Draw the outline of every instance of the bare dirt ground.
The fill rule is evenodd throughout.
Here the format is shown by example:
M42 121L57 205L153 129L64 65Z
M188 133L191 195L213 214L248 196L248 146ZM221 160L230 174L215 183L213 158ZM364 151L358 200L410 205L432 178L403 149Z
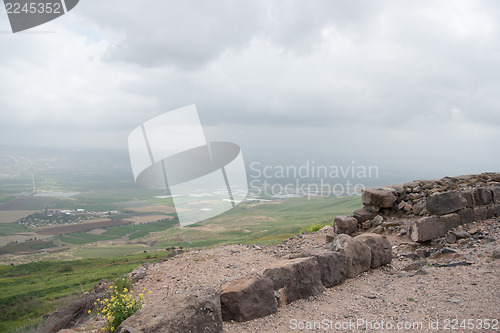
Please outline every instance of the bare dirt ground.
M405 332L492 332L500 330L500 249L498 242L500 238L500 220L493 219L463 226L464 230L469 231L471 236L449 245L443 240L422 246L410 241L408 236L386 235L393 246L394 258L392 264L364 273L353 279L349 279L343 284L326 290L321 295L298 301L280 308L276 314L248 322L224 322L224 333L247 332L369 332L373 331L386 332L394 331ZM309 248L322 248L326 246L325 232L320 231L315 234L297 236L279 245L270 247L235 245L197 251L190 251L164 262L148 266L147 276L133 285L137 294L145 289L152 291L145 306L154 306L170 295L196 285L204 285L218 288L225 279L242 276L254 271L262 273L265 269L297 252ZM77 330L89 332L97 332L102 322L93 320ZM432 254L423 260L417 257L417 252L422 256Z

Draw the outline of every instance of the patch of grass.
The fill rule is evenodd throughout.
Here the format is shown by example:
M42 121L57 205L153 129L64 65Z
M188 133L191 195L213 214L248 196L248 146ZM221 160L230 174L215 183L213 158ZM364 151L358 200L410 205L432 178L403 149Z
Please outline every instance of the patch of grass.
M149 246L142 245L138 245L108 246L104 245L100 246L84 248L78 248L73 251L73 255L77 257L88 259L101 258L110 258L124 256L130 256L131 261L134 255L140 253L142 254L145 249L148 251L155 251L157 250Z
M110 258L104 258L88 260L62 261L44 261L15 266L0 265L0 309L0 332L10 332L27 324L40 321L43 314L54 310L58 305L60 299L69 295L80 295L83 290L88 291L102 279L114 280L131 271L144 262L152 262L164 260L169 252L155 252L154 256L147 254L137 254L133 256L125 256Z
M128 236L129 239L132 240L143 237L149 234L149 232L147 231L139 230Z
M0 205L4 203L8 202L15 198L15 196L0 196Z
M246 244L263 240L271 244L279 243L279 235L296 235L305 224L324 224L339 215L349 215L355 210L362 207L361 197L354 197L336 198L313 197L309 200L305 198L298 198L264 203L256 205L240 204L235 208L216 217L188 227L175 227L149 237L158 240L154 247L163 248L174 246L183 246L187 248L192 248L241 243Z
M115 227L111 227L105 232L101 235L116 235L123 236L134 233L140 231L147 233L154 232L163 231L174 226L174 225L178 223L176 219L165 219L160 221L141 224L130 225L126 225Z
M12 244L0 247L0 254L4 254L8 253L15 254L24 254L36 252L42 249L57 247L56 246L53 241L37 240L34 241L21 242L16 244Z
M70 264L65 264L61 266L58 270L58 272L63 273L70 272L74 270L73 266Z
M111 236L97 235L91 234L84 232L79 232L73 234L67 235L70 237L59 237L62 241L74 244L83 244L109 240L120 238L121 237L115 236Z
M305 232L310 233L308 234L313 233L319 230L328 225L332 225L333 224L317 223L313 223L312 225L306 226L301 227L300 232L300 233Z
M247 243L248 244L260 244L268 246L273 245L280 244L283 240L288 239L296 235L297 234L291 233L285 233L287 234L270 235L254 239L250 239Z
M30 232L31 230L25 226L21 225L16 222L11 222L13 223L0 223L0 237L5 236L11 235L24 232Z

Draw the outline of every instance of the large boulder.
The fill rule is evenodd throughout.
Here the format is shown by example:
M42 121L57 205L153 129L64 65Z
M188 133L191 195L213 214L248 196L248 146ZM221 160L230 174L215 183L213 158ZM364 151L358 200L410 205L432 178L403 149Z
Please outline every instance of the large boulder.
M275 301L273 281L269 277L255 273L243 277L231 280L222 285L221 290L221 308L223 321L227 321L234 320L240 322L251 320L269 315L278 312L277 305Z
M392 259L392 247L390 243L385 236L371 233L356 236L355 239L358 239L369 247L371 251L371 260L370 267L374 268L391 263Z
M116 333L123 333L131 332L165 333L173 332L180 333L208 333L222 332L222 321L220 299L220 293L212 288L206 287L194 287L183 292L168 297L161 303L150 306L146 306L127 319L117 328Z
M334 220L334 230L336 234L346 234L350 235L356 231L358 226L358 220L352 216L337 216Z
M322 250L311 250L300 253L299 257L313 257L317 260L319 267L321 275L321 280L324 287L329 288L341 284L345 281L346 277L346 258L344 254L339 252L335 252Z
M394 204L397 198L393 191L388 190L384 189L374 189L368 188L363 191L362 196L362 203L366 206L373 206L381 208L391 208Z
M410 227L409 234L413 241L418 242L422 242L441 237L445 236L446 232L451 229L456 228L461 222L459 215L454 213L442 216L435 216L425 217L413 222Z
M324 289L321 279L321 274L317 260L313 257L306 258L300 258L291 260L265 270L263 274L268 277L273 281L274 290L282 292L285 299L284 302L287 304L299 299L305 298L321 294Z
M346 278L352 278L370 269L371 259L371 249L359 239L350 237L349 235L343 234L339 234L330 245L330 249L336 252L340 252L344 254L346 258Z
M439 215L443 215L455 212L467 206L467 200L457 191L448 191L450 192L439 193L435 193L428 197L426 202L426 206L427 210L433 214Z

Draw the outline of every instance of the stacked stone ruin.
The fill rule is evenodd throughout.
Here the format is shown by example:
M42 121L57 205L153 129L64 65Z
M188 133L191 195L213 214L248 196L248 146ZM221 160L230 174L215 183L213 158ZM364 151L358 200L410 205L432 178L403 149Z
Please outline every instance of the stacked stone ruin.
M384 235L368 233L354 237L344 234L334 237L333 228L329 226L322 230L334 240L323 249L308 249L296 254L276 265L259 272L255 272L245 276L223 281L219 290L208 287L198 287L187 290L172 297L167 297L161 305L143 308L122 323L117 329L117 333L156 332L222 332L222 322L234 320L240 322L251 320L276 313L278 308L300 299L306 299L319 295L327 288L331 288L341 284L348 278L353 278L365 271L390 263L392 259L392 247Z
M444 236L448 231L461 225L475 221L480 221L495 217L500 217L500 173L486 173L478 175L470 175L455 177L448 177L438 180L425 180L415 181L401 185L396 185L375 189L366 189L361 196L364 207L354 212L352 217L339 217L336 221L336 233L349 233L361 229L370 230L375 233L392 232L397 232L401 235L408 234L414 242L424 242Z

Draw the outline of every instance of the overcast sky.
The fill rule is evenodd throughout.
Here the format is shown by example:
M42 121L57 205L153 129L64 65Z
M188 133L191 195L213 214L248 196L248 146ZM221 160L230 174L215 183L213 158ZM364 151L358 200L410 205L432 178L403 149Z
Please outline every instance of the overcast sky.
M500 1L351 1L221 0L177 1L81 0L77 7L58 19L23 33L12 34L5 10L0 11L0 145L78 148L127 148L127 136L136 126L157 115L187 105L196 104L208 140L232 141L240 145L247 164L256 161L272 164L301 164L308 160L331 165L351 164L379 165L382 174L401 175L410 179L500 170Z

